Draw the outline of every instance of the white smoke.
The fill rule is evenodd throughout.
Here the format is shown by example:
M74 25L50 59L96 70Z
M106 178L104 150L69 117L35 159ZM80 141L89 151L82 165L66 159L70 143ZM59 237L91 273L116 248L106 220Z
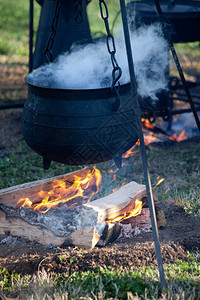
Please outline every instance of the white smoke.
M70 51L59 56L55 62L42 66L35 71L28 75L28 82L37 86L48 87L62 89L96 89L110 86L112 79L112 66L110 56L107 50L106 41L90 44L80 47L73 47ZM143 97L150 97L155 100L158 92L167 88L167 80L165 73L169 63L168 50L168 46L167 42L163 37L161 25L154 25L141 27L133 33L131 33L131 39L135 72L138 86L138 93ZM124 39L118 33L115 38L116 48L116 58L118 63L122 70L122 76L120 79L120 84L128 83L130 80Z

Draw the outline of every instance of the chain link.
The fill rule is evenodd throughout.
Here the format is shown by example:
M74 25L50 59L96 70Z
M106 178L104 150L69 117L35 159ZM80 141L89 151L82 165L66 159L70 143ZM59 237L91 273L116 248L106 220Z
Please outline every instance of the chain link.
M82 0L76 0L75 5L75 13L76 11L75 20L78 25L79 24L83 23L83 5Z
M115 92L116 96L116 100L114 104L113 105L113 110L116 111L117 111L120 105L120 97L119 90L120 86L119 79L120 79L122 75L122 71L118 64L115 56L116 52L116 50L115 41L113 36L110 31L109 23L108 19L109 17L108 8L106 4L105 0L99 0L100 14L104 22L107 34L107 40L106 38L107 46L107 50L111 57L111 62L113 67L112 74L112 80L111 89ZM118 82L118 86L117 84Z
M52 22L51 29L52 29L51 33L47 42L47 45L44 51L44 54L46 58L47 62L51 62L53 61L53 57L52 50L53 45L56 33L57 26L59 17L60 8L60 4L59 0L56 0L56 6L54 16Z

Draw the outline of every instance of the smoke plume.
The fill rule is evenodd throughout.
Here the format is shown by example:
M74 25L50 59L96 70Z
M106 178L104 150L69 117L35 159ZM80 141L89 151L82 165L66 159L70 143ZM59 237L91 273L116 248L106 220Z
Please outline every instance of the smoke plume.
M107 87L111 86L112 76L112 66L110 58L106 45L106 40L84 46L74 46L70 51L63 54L58 57L55 62L44 65L28 75L27 80L32 84L38 86L62 89L95 89ZM151 97L154 101L156 98L156 94L162 90L167 88L167 80L165 73L169 63L168 50L168 45L163 36L161 26L158 24L149 26L143 26L131 33L131 39L134 65L139 94L143 97ZM122 76L120 79L120 84L124 84L130 81L127 59L124 40L119 32L115 35L116 51L116 58L122 70Z

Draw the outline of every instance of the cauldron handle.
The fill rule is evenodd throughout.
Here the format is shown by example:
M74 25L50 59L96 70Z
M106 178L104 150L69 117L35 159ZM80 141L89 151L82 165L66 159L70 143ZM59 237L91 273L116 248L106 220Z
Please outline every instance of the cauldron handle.
M116 99L114 103L112 105L112 109L115 113L119 108L120 106L120 100L117 96Z
M112 108L115 113L119 108L120 106L120 95L117 87L115 86L114 86L111 88L112 90L116 95L116 99L114 103L112 104Z

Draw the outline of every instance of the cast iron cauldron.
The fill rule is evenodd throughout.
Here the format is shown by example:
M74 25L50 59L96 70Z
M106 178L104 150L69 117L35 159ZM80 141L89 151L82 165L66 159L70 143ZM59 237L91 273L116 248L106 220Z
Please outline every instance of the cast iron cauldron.
M190 0L160 0L161 9L162 9L165 19L169 25L168 29L168 33L170 38L172 42L179 43L191 42L200 41L200 1ZM155 22L159 21L155 4L153 0L149 1L145 1L132 1L127 4L127 10L132 16L135 11L136 17L132 25L138 27L144 24L149 25Z
M50 165L50 161L54 161L70 165L79 165L102 162L116 158L133 146L138 139L134 112L133 111L133 102L130 98L130 84L125 84L120 87L121 102L118 110L114 113L112 104L117 100L110 88L86 90L70 90L38 87L33 85L25 77L29 90L29 95L24 107L22 121L23 134L26 142L32 149L44 158L45 166L46 170Z

